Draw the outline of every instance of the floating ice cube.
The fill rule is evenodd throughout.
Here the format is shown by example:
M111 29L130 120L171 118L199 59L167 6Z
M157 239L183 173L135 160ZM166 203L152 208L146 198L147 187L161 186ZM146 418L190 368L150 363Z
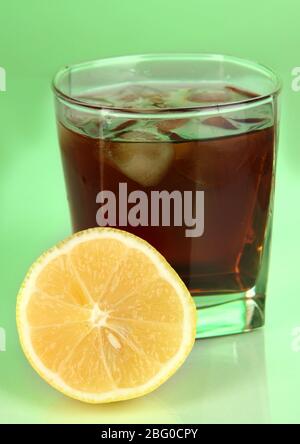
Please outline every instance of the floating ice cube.
M218 89L216 88L211 90L205 89L199 89L193 88L195 89L190 89L186 97L188 101L201 104L206 103L210 104L211 103L217 104L219 103L223 103L229 101L230 101L230 92L223 89Z
M230 120L227 119L221 116L213 116L215 117L210 117L202 121L203 124L212 126L224 129L229 129L233 130L236 129L236 126L231 123Z
M121 121L121 123L118 123L116 127L115 125L112 130L115 133L122 131L136 124L138 120L132 119L129 120Z
M174 154L172 145L169 143L149 142L145 141L127 142L113 142L109 144L105 155L107 160L111 163L120 171L130 179L145 187L155 186L160 182L167 172L173 160ZM126 138L133 138L134 134L126 133Z
M156 126L160 131L165 132L171 131L178 128L182 126L186 123L187 119L166 119L159 121Z
M253 92L252 92L242 89L230 85L225 87L228 92L229 90L232 94L232 98L231 101L237 101L244 100L248 98L254 98L258 97L258 94Z

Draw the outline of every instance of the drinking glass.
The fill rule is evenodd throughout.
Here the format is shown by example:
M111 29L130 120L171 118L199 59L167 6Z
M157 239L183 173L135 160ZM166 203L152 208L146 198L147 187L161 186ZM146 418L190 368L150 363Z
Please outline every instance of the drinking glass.
M202 54L152 54L103 59L66 67L58 72L54 80L55 102L60 146L73 229L77 231L97 226L111 226L126 230L146 240L160 251L177 272L188 288L196 304L199 316L197 328L197 338L249 331L263 325L271 234L278 117L277 104L281 84L273 71L257 63L229 56Z

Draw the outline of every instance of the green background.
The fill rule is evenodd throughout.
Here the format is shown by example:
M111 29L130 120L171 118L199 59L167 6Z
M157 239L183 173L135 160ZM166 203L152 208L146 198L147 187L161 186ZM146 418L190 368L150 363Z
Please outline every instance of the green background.
M300 9L299 0L254 0L246 2L238 0L150 0L27 0L21 1L11 0L0 3L0 65L7 71L7 92L0 92L0 194L1 198L0 265L1 279L0 326L6 330L6 352L0 352L0 422L286 422L300 422L300 340L295 342L296 328L300 326L299 235L300 213L299 205L300 179L299 120L300 94L291 90L292 68L300 65L299 34ZM71 232L58 148L50 83L53 74L61 65L109 56L148 52L209 52L230 54L259 61L270 66L280 74L283 80L282 109L271 269L269 282L266 329L252 334L198 341L189 359L176 375L157 391L142 399L106 406L89 406L67 399L46 385L32 370L20 350L15 325L15 299L20 284L29 266L40 253Z

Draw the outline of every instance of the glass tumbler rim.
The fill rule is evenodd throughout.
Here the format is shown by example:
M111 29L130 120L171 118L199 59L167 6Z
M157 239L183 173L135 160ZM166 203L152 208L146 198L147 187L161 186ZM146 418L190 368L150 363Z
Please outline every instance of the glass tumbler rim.
M254 105L255 106L269 99L277 96L280 92L282 88L282 81L277 73L267 66L258 62L230 55L198 52L190 53L153 53L117 56L97 59L64 66L57 71L52 81L52 88L56 97L68 103L73 105L90 109L121 113L140 116L145 115L161 115L168 114L168 116L189 113L226 109L233 109L240 106ZM79 69L98 68L114 64L118 65L127 62L137 63L143 61L151 61L184 60L204 62L206 61L227 62L246 67L254 71L258 71L270 79L273 83L273 87L270 92L252 97L246 97L236 101L224 102L217 104L203 104L181 107L166 107L149 110L116 106L108 104L92 103L88 100L71 94L67 94L60 86L60 82L62 78L73 70Z

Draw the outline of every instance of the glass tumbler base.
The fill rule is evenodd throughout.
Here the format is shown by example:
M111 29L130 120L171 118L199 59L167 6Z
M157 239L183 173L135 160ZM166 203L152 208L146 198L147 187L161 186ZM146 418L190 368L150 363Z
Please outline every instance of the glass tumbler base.
M202 296L192 295L196 304L198 316L196 338L203 338L219 336L248 332L263 326L265 317L265 294L257 294L254 287L246 291L236 293Z

